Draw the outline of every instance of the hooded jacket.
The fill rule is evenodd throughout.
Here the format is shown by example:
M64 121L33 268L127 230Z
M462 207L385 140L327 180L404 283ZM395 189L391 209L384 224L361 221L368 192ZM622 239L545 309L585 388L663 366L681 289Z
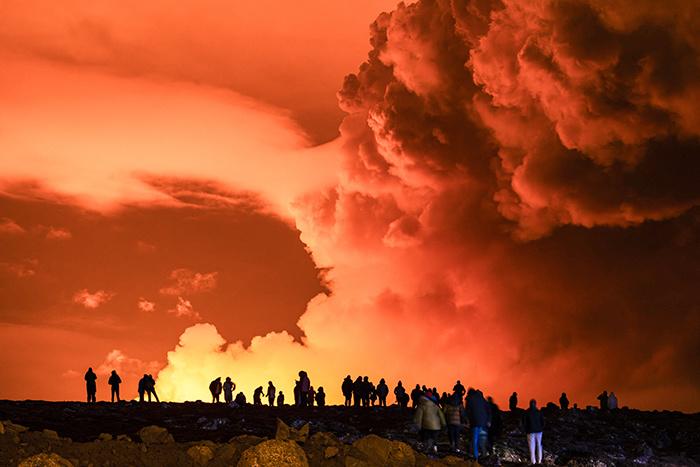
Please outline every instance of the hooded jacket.
M414 416L414 421L419 428L427 430L441 430L446 424L445 418L443 413L437 405L431 400L425 396L421 396L419 403Z

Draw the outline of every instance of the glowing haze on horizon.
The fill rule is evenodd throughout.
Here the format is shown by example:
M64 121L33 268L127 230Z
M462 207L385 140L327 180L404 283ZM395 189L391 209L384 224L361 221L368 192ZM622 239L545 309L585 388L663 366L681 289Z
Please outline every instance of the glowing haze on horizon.
M501 405L514 389L525 399L555 400L562 391L584 407L603 389L615 391L623 406L700 410L700 303L695 289L700 275L700 117L700 10L693 3L616 0L466 1L424 0L408 5L385 1L219 2L100 3L75 0L63 3L9 1L0 20L0 341L0 399L83 399L83 372L91 365L98 374L98 400L108 397L107 374L117 368L125 382L123 394L133 398L140 375L153 372L161 400L209 400L208 383L217 376L231 376L250 399L254 388L272 380L291 402L295 373L304 368L315 386L324 386L331 403L340 402L340 382L346 374L412 386L420 382L449 392L456 379L494 395Z

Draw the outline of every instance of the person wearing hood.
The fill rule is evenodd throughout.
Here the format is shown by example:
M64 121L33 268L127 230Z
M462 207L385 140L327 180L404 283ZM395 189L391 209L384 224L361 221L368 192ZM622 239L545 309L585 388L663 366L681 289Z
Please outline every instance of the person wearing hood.
M426 443L426 449L437 454L437 449L436 440L439 433L446 425L445 416L438 406L437 402L432 393L428 391L420 397L418 406L414 415L414 422L419 429L422 441Z
M321 385L316 393L315 398L316 402L319 407L325 407L325 399L326 395L323 387Z
M473 454L474 459L478 461L480 440L483 436L482 432L486 435L490 422L490 413L488 405L481 391L470 388L467 394L467 412L472 435L471 441Z
M85 374L84 379L86 382L87 402L92 403L96 402L96 381L97 377L90 366Z
M384 378L381 378L379 383L376 388L376 393L378 397L379 401L379 407L386 407L386 400L389 392L389 388L386 383Z
M560 408L564 411L568 410L569 405L569 401L567 396L565 392L562 392L562 393L559 400L560 406Z
M607 405L609 410L614 410L618 408L618 400L614 392L611 392L608 398Z
M447 425L448 436L452 452L459 452L458 445L459 435L461 431L465 417L464 409L461 402L462 398L458 390L452 396L448 398L443 409Z
M536 401L532 398L529 408L524 412L522 422L525 433L526 433L530 455L531 464L542 463L542 434L544 426L544 419L541 411L537 408Z
M341 391L345 399L344 404L347 408L352 405L353 387L353 381L350 375L347 375L343 381L341 387Z
M120 393L119 389L122 381L118 374L117 374L116 370L112 370L108 383L111 388L111 401L115 403L115 396L117 402L120 402Z

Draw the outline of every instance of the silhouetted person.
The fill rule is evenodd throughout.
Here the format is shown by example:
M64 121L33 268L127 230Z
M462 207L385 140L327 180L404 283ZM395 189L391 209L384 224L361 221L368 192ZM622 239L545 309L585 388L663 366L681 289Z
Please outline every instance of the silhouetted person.
M269 406L274 406L275 400L276 389L272 382L273 381L268 381L268 387L265 396L268 400Z
M262 404L263 388L264 387L260 386L254 390L253 397L253 404L256 406L261 406Z
M443 392L441 397L440 398L440 407L444 408L450 399L446 392Z
M108 383L111 388L111 401L115 403L115 396L117 402L120 402L120 395L119 388L122 381L118 374L117 374L116 370L112 370Z
M430 391L420 397L418 406L415 412L414 421L420 431L421 440L426 443L426 449L437 454L436 438L442 428L446 426L445 418L443 413L437 405L436 400Z
M490 416L490 425L488 429L488 448L490 452L494 452L496 442L500 439L503 427L502 420L501 411L497 404L493 400L493 398L489 396L487 400Z
M524 430L527 435L527 438L531 463L533 464L542 462L542 436L544 425L544 419L542 414L536 405L536 401L532 398L529 408L524 412L522 421Z
M613 410L617 409L618 407L618 400L614 392L611 392L608 398L608 409Z
M300 381L296 380L295 381L295 385L293 391L294 401L294 405L296 406L300 406L301 402L301 400Z
M209 389L212 395L212 403L216 403L220 402L220 396L223 388L222 387L221 379L222 378L218 377L212 381L209 386Z
M236 388L236 384L232 381L230 377L227 377L225 381L222 386L224 394L226 404L233 402L233 393Z
M422 390L421 389L420 387L417 383L415 387L411 392L410 397L412 403L412 407L415 408L418 406L420 398L424 393L426 391Z
M147 380L147 376L145 373L142 378L139 380L138 385L139 400L140 402L144 402L144 397L147 391L146 390Z
M353 386L353 382L351 376L347 375L343 381L341 386L341 390L343 395L345 399L344 404L347 407L352 405Z
M151 374L147 374L149 375L146 375L146 391L148 395L148 399L150 403L151 401L151 397L152 395L159 404L159 399L155 390L155 384L156 384L155 380Z
M312 385L309 387L308 396L308 405L309 407L313 407L315 402L315 397L316 393Z
M280 391L277 397L277 406L281 407L284 406L285 397L284 396L283 391Z
M486 432L490 422L488 405L480 390L469 389L467 396L467 412L471 430L471 440L473 456L478 462L479 452L479 440L482 435L482 431Z
M362 398L363 386L363 381L361 376L358 376L356 380L354 381L353 386L353 403L354 407L359 407L361 403Z
M406 408L408 404L409 398L408 394L403 386L401 381L398 381L397 385L393 391L398 405L403 408Z
M559 399L560 408L565 411L568 410L569 406L569 401L567 396L565 392L562 392L562 393Z
M368 407L370 404L370 400L371 384L367 376L365 376L362 382L361 389L361 398L363 407Z
M87 403L96 402L96 382L97 376L93 371L90 366L84 376L84 380L86 381Z
M319 407L324 407L325 405L325 401L326 395L323 387L319 387L315 397L316 402Z
M461 402L461 398L457 392L451 396L443 408L447 425L448 435L451 449L454 453L458 451L458 442L460 433L463 425L465 413Z
M509 399L509 410L514 413L517 409L518 403L518 399L517 392L513 392Z
M386 401L389 391L388 385L386 383L384 378L382 378L376 388L376 393L378 397L379 402L379 406L386 407Z
M243 392L239 392L236 396L234 400L235 403L240 406L243 406L247 404L247 401L244 393Z
M606 390L600 394L597 398L599 401L599 406L601 410L607 410L608 408L608 394Z
M377 396L376 389L374 383L370 382L369 389L369 394L370 406L374 406L377 400Z
M460 405L462 400L466 393L466 389L465 388L462 384L460 380L457 380L456 383L453 388L453 394L457 394L459 396L460 400Z
M309 377L305 371L299 371L299 378L300 404L303 408L309 405L309 392L311 387L311 383Z

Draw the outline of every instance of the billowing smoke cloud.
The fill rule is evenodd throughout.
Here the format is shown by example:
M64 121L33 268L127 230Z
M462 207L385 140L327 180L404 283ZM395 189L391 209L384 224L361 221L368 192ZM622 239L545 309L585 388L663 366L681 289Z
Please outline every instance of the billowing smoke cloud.
M248 392L272 377L289 394L296 369L309 370L313 385L324 385L332 400L338 401L340 379L347 373L432 384L447 390L458 377L503 399L511 390L551 400L563 389L585 405L604 387L620 393L624 404L697 410L700 391L697 332L700 316L696 285L699 279L700 125L696 110L700 104L698 8L679 1L661 6L654 2L548 1L518 2L424 0L380 15L371 27L371 52L357 74L347 76L338 97L347 115L341 127L344 161L337 185L296 200L296 223L318 266L326 268L331 294L313 299L298 323L306 336L299 344L283 332L255 338L250 347L224 341L213 326L201 323L185 331L158 379L162 393L174 399L207 398L206 383L215 376L230 375Z

